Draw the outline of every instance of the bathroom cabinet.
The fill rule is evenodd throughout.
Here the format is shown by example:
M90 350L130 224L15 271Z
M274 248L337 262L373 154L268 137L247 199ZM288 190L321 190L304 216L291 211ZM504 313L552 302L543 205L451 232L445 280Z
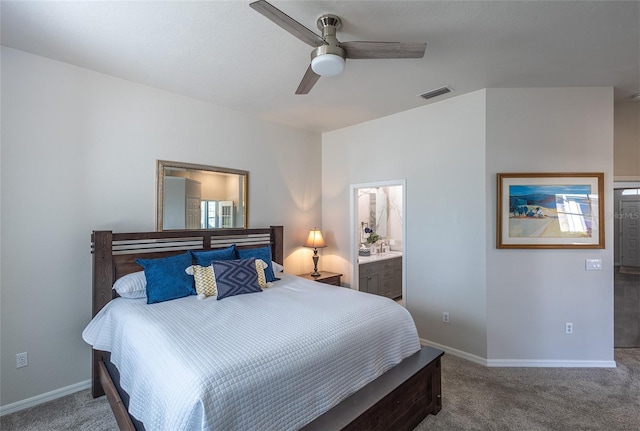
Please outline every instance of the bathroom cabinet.
M384 259L366 263L359 264L359 290L361 291L388 297L392 299L398 298L402 296L402 257L393 257L395 258Z

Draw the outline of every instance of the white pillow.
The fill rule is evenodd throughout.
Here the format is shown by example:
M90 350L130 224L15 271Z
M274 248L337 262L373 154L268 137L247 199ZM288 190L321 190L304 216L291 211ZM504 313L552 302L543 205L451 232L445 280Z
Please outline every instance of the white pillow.
M278 263L274 261L272 261L272 268L274 272L275 273L279 272L283 272L284 268L283 265L281 265Z
M146 279L144 271L139 271L124 276L120 278L114 283L113 288L121 297L133 299L142 298L146 298Z

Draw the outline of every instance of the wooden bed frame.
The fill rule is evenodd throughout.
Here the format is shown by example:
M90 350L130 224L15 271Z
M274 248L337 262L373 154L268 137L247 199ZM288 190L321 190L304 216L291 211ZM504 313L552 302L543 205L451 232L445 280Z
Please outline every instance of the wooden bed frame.
M412 430L429 414L437 414L441 408L441 376L440 359L444 352L430 347L425 347L402 362L304 427L303 430L367 430ZM248 229L192 230L156 232L116 233L109 231L94 231L91 236L93 260L93 303L92 312L93 316L117 295L112 289L114 281L123 275L142 270L135 260L141 258L157 258L183 253L187 250L203 250L219 248L234 244L239 248L250 248L271 245L273 261L283 264L283 226L272 226L268 228ZM125 403L105 364L107 352L93 349L92 386L93 398L106 395L120 429L124 431L135 431L134 420L128 413Z

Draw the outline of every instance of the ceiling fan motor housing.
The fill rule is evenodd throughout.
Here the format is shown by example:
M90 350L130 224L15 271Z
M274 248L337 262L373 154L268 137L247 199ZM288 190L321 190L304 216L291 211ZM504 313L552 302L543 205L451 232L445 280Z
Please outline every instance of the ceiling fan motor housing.
M322 76L336 76L344 70L346 55L345 50L341 47L336 37L336 31L341 25L340 18L335 15L322 15L317 21L317 26L322 32L322 37L327 44L318 47L311 52L311 66L314 72Z

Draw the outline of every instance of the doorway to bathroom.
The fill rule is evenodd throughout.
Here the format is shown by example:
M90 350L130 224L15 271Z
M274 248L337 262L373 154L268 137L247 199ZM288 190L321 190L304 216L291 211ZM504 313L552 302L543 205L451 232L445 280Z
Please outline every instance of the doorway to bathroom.
M352 283L357 290L388 297L405 306L407 302L405 283L406 265L405 246L406 180L395 180L351 185L351 201L350 205L351 223L351 249Z

